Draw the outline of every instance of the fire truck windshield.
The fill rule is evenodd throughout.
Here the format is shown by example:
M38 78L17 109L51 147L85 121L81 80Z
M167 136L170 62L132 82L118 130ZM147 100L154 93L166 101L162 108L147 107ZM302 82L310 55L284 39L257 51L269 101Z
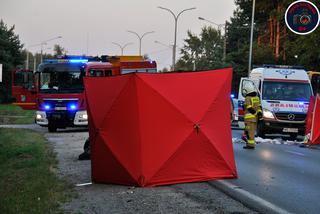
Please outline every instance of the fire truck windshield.
M39 67L39 71L40 75L39 82L40 92L43 93L80 93L84 90L83 81L83 77L85 73L83 64L73 64L65 63L63 64L46 64Z

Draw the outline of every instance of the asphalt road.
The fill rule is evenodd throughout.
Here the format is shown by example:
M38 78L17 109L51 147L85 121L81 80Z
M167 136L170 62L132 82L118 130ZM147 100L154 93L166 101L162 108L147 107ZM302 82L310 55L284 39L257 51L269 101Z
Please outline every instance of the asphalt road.
M243 150L243 144L238 143L234 143L234 149L239 179L229 180L229 182L289 212L294 213L305 213L312 214L320 213L320 147L312 148L301 148L297 145L279 145L267 143L262 143L258 144L255 150ZM240 138L242 131L238 130L233 130L233 137Z

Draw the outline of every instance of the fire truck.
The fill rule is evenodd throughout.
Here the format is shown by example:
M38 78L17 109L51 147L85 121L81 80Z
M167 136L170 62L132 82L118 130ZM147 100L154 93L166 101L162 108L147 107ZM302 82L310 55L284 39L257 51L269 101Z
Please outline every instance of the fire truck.
M12 95L16 101L12 104L20 106L25 110L29 110L36 109L36 96L37 92L35 86L33 75L33 71L25 69L16 69L12 71Z
M83 82L83 77L104 77L124 74L131 72L156 72L156 62L143 60L140 56L131 56L111 57L107 56L97 57L87 57L87 58L71 56L66 56L59 59L44 60L44 63L40 64L37 71L34 75L24 70L24 74L33 77L31 82L29 77L28 79L30 87L25 87L23 83L19 90L15 88L15 96L17 100L16 104L26 109L26 105L29 109L37 109L35 121L40 126L48 127L48 132L55 132L59 128L88 126L88 119ZM22 71L13 73L14 78L17 79ZM31 105L24 104L27 102L21 101L22 96ZM13 88L19 86L13 84ZM29 96L30 93L34 96Z

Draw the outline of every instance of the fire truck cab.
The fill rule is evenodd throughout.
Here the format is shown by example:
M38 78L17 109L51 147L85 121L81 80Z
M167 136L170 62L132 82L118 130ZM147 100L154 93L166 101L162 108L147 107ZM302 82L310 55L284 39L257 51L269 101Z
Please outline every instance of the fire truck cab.
M33 71L25 69L17 69L12 71L12 95L15 100L13 104L19 106L25 110L29 110L36 109L36 96L37 92L34 80Z
M41 64L39 66L36 77L38 84L36 123L42 126L48 127L49 132L55 132L58 128L62 128L78 126L88 126L88 117L86 109L86 104L84 90L83 79L86 74L89 76L110 76L116 74L116 70L112 64L105 62L90 62L86 59L59 59L55 60L48 60Z

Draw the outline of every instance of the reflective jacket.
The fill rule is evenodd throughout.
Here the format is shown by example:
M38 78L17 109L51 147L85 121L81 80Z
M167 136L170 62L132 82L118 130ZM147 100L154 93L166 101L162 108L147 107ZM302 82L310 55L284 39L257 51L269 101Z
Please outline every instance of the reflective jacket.
M262 114L261 104L260 100L258 96L246 96L245 99L244 107L245 109L245 115L244 117L245 121L252 122L257 122L257 116L259 113ZM253 111L255 113L250 113Z

